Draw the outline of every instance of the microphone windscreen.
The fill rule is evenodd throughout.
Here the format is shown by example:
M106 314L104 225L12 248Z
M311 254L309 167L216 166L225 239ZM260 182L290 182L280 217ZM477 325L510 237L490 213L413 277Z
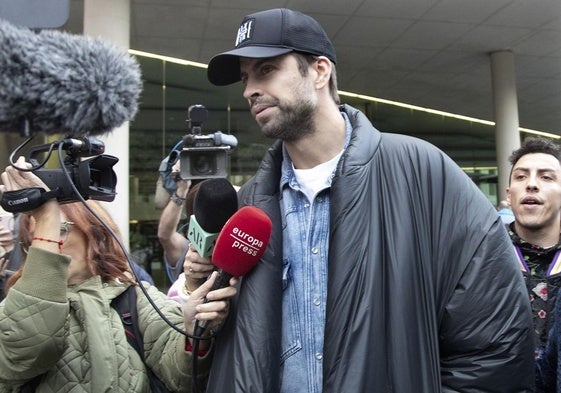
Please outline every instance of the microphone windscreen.
M214 265L233 276L242 276L249 272L258 262L265 251L270 239L272 231L272 223L268 215L258 208L253 206L245 206L236 212L225 224L216 241L212 256L212 261Z
M21 132L25 120L29 120L31 133L62 134L77 136L95 136L107 133L135 116L138 106L138 100L142 87L139 64L127 52L103 40L51 30L46 30L36 33L26 28L17 27L0 18L0 132Z
M205 180L201 183L194 199L193 211L196 219L200 227L205 231L209 233L219 233L226 222L237 210L238 206L237 192L229 181L224 178L214 178Z

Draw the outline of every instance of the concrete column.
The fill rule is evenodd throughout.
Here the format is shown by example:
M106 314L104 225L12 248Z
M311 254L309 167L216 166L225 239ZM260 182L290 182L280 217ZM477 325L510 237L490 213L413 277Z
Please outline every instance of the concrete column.
M498 200L500 201L506 198L506 189L508 185L510 169L511 166L508 159L514 149L518 149L521 143L520 138L516 84L514 60L513 52L506 50L493 52L490 54L491 62L494 113L495 121L495 131L496 149L498 168Z
M130 45L130 0L84 0L84 34L105 39L112 42L127 51ZM117 224L127 247L129 242L129 126L128 122L116 129L112 133L101 138L106 145L106 153L117 157L119 161L114 167L117 177L117 195L114 201L103 204Z

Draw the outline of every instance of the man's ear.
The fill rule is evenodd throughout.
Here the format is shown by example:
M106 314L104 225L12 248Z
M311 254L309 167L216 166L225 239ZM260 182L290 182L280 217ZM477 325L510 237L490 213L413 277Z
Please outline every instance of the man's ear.
M509 206L511 205L511 200L510 189L508 186L506 189L506 200Z
M332 68L332 63L327 57L323 56L319 56L313 66L317 74L315 82L318 89L328 85L331 76Z

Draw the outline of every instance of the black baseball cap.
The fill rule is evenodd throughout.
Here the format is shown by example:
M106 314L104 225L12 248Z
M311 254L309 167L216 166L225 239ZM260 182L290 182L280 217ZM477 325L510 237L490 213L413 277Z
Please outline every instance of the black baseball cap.
M317 21L311 17L296 11L282 8L278 8L255 13L245 16L237 32L235 43L235 49L216 55L210 60L207 71L208 80L215 85L222 86L240 81L240 68L239 57L258 58L265 58L274 57L294 51L326 57L336 64L336 55L335 50L325 31Z

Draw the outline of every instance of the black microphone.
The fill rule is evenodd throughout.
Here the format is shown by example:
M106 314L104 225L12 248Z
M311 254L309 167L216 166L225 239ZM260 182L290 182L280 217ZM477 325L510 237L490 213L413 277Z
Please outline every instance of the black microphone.
M205 180L201 183L194 199L193 213L190 218L187 236L190 242L201 256L206 257L212 254L214 245L219 233L224 225L228 220L237 210L238 205L237 192L229 181L224 178L213 178Z
M0 18L0 132L21 132L26 120L32 133L61 134L76 136L96 136L107 133L135 116L138 108L138 100L142 87L140 69L136 60L125 51L102 39L50 30L43 30L37 33L26 28L17 27Z

